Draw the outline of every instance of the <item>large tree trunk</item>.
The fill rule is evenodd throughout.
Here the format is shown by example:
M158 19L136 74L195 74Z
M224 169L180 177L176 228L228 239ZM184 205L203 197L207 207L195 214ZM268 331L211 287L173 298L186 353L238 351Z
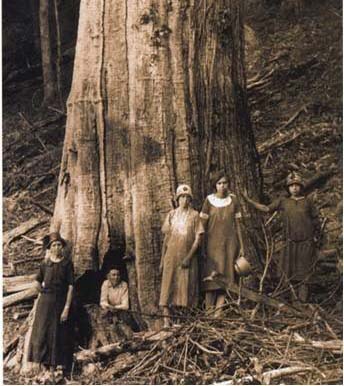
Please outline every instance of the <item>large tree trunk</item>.
M105 0L81 0L79 26L72 88L68 101L68 115L59 186L52 228L59 231L73 244L73 260L78 274L90 269L97 269L110 246L135 258L135 274L139 309L148 312L156 312L160 282L158 271L162 238L160 230L163 219L171 208L171 201L178 183L191 184L195 198L195 206L199 209L206 194L210 192L210 178L214 170L225 168L231 177L232 189L236 192L245 187L253 194L258 194L261 187L259 164L247 108L243 37L242 0L197 1ZM256 222L245 207L244 212L248 223ZM245 232L248 248L253 255L252 241Z
M39 13L41 47L42 69L43 73L44 95L44 104L48 105L53 104L56 100L56 80L54 70L54 65L52 49L51 44L50 21L50 11L49 6L50 2L46 0L40 0Z

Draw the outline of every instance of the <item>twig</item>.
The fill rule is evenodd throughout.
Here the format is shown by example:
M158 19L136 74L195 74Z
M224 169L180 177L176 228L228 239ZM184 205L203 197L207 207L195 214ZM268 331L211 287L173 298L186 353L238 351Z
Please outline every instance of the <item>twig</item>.
M28 221L23 223L17 227L9 231L4 233L3 238L3 242L5 246L9 246L13 241L17 239L23 235L36 228L47 223L46 219L42 220L33 218Z
M170 371L178 374L185 375L185 372L179 370L174 368L172 368L166 365L162 364L160 364L160 367L162 367Z
M334 339L338 340L338 337L330 326L326 320L324 320L324 323L326 328L332 336Z
M53 211L48 208L44 205L38 202L33 200L34 199L31 199L28 201L42 210L46 213L52 216L53 216Z
M28 127L32 129L32 133L33 135L39 142L45 151L48 151L47 147L45 145L38 134L34 132L38 129L25 117L24 113L20 112L19 111L19 115L24 121L28 126Z
M199 343L195 341L190 337L189 339L191 343L192 343L197 346L197 347L203 351L208 354L214 355L218 355L222 356L223 354L222 352L210 350L206 348Z
M185 353L183 365L183 371L185 374L186 370L186 363L188 351L188 344L189 336L187 336L186 340L185 349Z
M31 238L24 235L21 235L21 237L28 241L29 241L37 245L43 245L43 242L42 241ZM25 262L28 260L24 260ZM17 262L16 264L18 264Z
M278 129L278 130L282 130L289 126L301 113L302 112L306 112L307 110L307 103L300 108L300 109L295 112L289 120Z
M51 106L46 107L50 110L57 112L63 116L66 116L66 112L58 109L57 108L52 106Z
M278 213L278 211L274 211L272 215L270 217L266 222L266 223L263 225L268 226L271 221L275 218Z
M20 264L24 264L30 262L43 260L45 258L42 256L35 256L37 257L33 257L28 259L22 259L14 261L13 260L13 265L15 266Z

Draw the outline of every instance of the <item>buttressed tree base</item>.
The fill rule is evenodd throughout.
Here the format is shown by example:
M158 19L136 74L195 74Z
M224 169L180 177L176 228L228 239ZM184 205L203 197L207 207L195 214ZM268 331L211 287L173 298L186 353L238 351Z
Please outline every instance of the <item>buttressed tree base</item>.
M67 104L68 116L57 198L51 230L58 230L73 246L72 257L78 276L87 270L97 270L108 250L121 246L134 261L133 270L129 276L137 283L130 283L132 300L144 312L156 311L160 284L159 267L162 238L160 230L163 219L171 207L171 200L178 184L187 182L193 189L196 209L211 189L210 180L213 172L222 168L228 172L231 182L231 189L239 194L241 189L247 188L250 194L258 196L261 188L261 178L257 153L247 108L242 10L242 0L197 1L105 0L82 0L81 5L72 88ZM247 253L255 257L256 244L249 230L257 220L242 201L246 229L244 234Z

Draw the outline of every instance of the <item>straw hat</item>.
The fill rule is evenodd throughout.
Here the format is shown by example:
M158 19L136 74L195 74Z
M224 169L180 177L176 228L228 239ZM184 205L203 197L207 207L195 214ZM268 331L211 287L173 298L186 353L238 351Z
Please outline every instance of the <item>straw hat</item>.
M185 194L190 196L192 200L193 197L192 192L192 191L189 185L185 184L181 184L183 185L179 185L176 191L176 195L175 198L177 202L180 196Z

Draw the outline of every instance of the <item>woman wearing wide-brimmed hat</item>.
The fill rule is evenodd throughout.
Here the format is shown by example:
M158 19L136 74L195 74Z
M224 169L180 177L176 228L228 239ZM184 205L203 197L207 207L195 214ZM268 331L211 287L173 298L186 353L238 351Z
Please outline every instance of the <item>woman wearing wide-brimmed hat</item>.
M192 193L191 189L188 185L184 184L177 188L175 199L178 204L177 209L171 210L168 214L163 225L162 230L164 237L164 244L160 267L162 274L162 279L159 305L163 308L164 317L164 326L169 327L169 308L172 304L174 306L191 307L197 305L198 297L198 260L195 253L200 242L200 238L204 230L199 218L199 213L191 207Z
M29 349L29 361L39 363L48 366L52 372L59 365L66 368L70 367L72 360L72 353L73 333L70 318L73 288L74 282L73 265L70 259L64 257L64 250L66 246L66 241L57 233L51 233L48 238L45 238L47 251L45 260L41 264L39 271L36 277L37 285L40 292L36 309Z
M206 247L206 256L203 269L203 277L205 278L215 272L222 275L227 279L228 283L235 283L236 279L234 264L238 256L244 254L243 240L242 238L240 221L241 217L240 205L236 196L229 191L229 179L225 171L218 171L213 179L213 185L214 193L207 196L204 202L200 215L206 229L205 241ZM203 286L205 293L205 302L207 308L216 306L215 316L220 316L225 300L225 294L220 285L215 282L209 281L204 281Z
M280 211L283 217L285 238L286 243L281 255L279 263L279 267L280 275L290 284L294 284L297 291L298 301L306 302L308 298L308 282L313 269L316 255L315 246L315 235L319 224L317 211L311 199L303 195L304 186L304 182L301 176L297 173L293 172L288 175L286 181L286 187L290 197L276 199L269 205L264 205L254 201L244 194L245 199L257 209L264 212L269 212Z

